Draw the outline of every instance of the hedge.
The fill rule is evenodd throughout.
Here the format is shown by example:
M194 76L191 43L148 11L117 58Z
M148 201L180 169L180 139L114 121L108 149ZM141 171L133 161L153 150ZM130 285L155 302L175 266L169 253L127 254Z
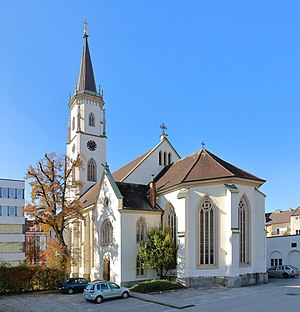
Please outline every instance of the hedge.
M0 267L0 294L16 293L27 292L38 290L50 290L57 289L60 283L64 281L65 277L63 272L57 269L50 268L38 266L27 266L23 266L11 267L6 267L4 266Z

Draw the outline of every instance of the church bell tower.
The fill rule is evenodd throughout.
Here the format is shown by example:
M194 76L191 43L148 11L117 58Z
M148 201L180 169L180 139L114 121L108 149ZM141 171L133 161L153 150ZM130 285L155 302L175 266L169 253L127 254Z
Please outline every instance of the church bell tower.
M82 167L74 172L76 180L80 180L83 184L80 195L86 192L95 182L100 180L106 160L106 124L103 94L100 89L97 92L88 42L87 22L85 20L84 25L83 48L78 79L74 95L70 99L68 106L70 110L70 114L68 124L67 156L71 159L75 159L79 155L82 162Z

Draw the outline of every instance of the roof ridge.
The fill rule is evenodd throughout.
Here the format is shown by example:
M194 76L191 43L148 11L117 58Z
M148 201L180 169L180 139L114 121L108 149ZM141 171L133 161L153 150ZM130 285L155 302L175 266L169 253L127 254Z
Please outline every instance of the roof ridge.
M205 150L207 153L211 158L214 162L221 166L228 172L232 175L234 176L235 174L227 168L223 166L220 162L215 159L215 156L218 160L222 160L221 161L226 163L228 162L224 161L220 158L215 155L207 150ZM235 166L233 165L229 164L232 166ZM237 168L241 170L243 169Z
M133 169L132 167L131 170L122 178L120 182L122 182L137 168L148 156L152 151L155 148L152 148L152 149L136 158L135 160L136 160L140 157L144 156L134 167L133 165Z
M187 173L181 181L181 183L184 182L187 177L195 166L201 157L202 153L204 149L200 149L202 150L199 150L185 157L191 157L193 155L198 153L199 151L199 153L196 160L195 161L192 165L190 169L189 169Z
M137 157L133 160L126 164L120 168L113 172L113 174L120 170L120 169L124 168L130 164L134 163L136 161L140 158L142 158L123 176L119 181L119 182L123 182L135 169L141 165L148 156L156 150L159 146L163 144L166 140L176 154L177 154L179 158L180 156L169 140L166 138L163 140L162 140L151 149L147 152Z
M147 184L135 183L129 182L118 181L114 182L117 184L121 184L132 185L143 186L147 187L148 185Z
M258 180L266 182L265 181L265 180L260 178L255 175L254 175L247 171L228 162L222 159L211 152L207 151L208 153L212 158L214 160L234 176L238 176L229 169L222 164L223 162L226 166L228 165L234 168L235 168L241 172L243 172L254 178Z

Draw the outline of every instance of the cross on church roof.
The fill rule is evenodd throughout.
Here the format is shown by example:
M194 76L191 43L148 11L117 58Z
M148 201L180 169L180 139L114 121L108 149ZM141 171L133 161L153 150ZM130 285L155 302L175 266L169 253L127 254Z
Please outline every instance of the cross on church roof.
M87 27L88 23L85 19L83 22L84 26L84 35L87 35L88 33Z
M162 134L165 134L165 130L167 130L167 128L165 124L163 122L160 126L160 127L162 130Z
M205 143L203 139L201 143L203 150L205 147Z

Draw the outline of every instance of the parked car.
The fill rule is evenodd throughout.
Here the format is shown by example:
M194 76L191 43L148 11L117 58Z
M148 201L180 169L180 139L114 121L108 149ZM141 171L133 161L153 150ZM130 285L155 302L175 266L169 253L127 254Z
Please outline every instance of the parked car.
M73 294L75 292L83 292L88 283L88 282L86 279L82 278L69 278L68 280L60 285L59 290L63 293Z
M113 282L95 281L87 284L82 297L88 301L94 301L97 303L101 303L103 300L113 298L119 297L124 299L129 297L130 292L128 288L124 287L120 287L120 286Z
M295 266L289 265L281 265L277 266L274 266L270 267L267 271L269 277L282 277L287 278L292 277L299 276L299 270Z

